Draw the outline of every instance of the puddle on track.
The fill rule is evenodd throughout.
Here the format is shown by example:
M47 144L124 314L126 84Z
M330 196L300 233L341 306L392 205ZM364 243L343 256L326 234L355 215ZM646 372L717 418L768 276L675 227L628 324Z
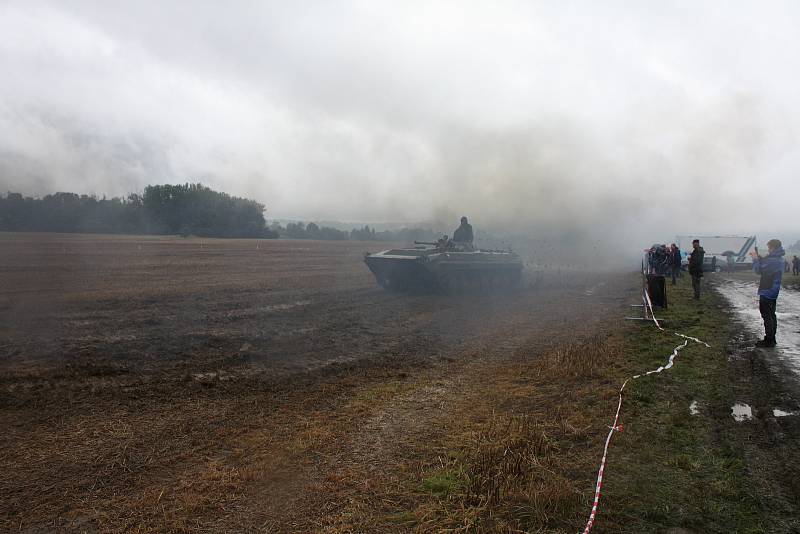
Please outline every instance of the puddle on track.
M748 421L753 418L752 408L748 404L740 403L735 403L731 408L732 415L735 421L740 422Z
M783 289L779 296L777 306L778 331L777 333L778 347L771 349L762 349L776 355L779 360L800 377L800 294L790 290ZM749 334L760 339L764 336L763 323L758 308L758 298L755 284L729 280L722 280L716 287L732 306L737 317Z
M783 417L800 415L800 412L795 411L793 412L788 412L774 407L773 412L773 416L776 417Z
M699 415L699 405L697 400L693 400L690 405L689 408L689 413L694 416Z

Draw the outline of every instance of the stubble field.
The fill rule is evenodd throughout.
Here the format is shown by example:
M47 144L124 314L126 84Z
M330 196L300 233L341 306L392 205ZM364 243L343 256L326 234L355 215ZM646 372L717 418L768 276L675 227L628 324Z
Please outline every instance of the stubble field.
M486 513L492 478L452 471L470 454L480 456L480 438L501 431L540 445L538 463L545 466L540 482L542 504L527 522L573 531L588 509L598 448L605 426L592 415L609 413L615 399L616 370L610 360L600 372L596 363L569 355L568 349L584 342L602 353L632 291L631 276L528 272L524 287L518 294L454 296L389 294L378 288L362 260L364 252L386 248L381 243L183 239L154 237L0 234L0 524L2 531L211 531L262 532L431 531L477 523L489 530L521 527ZM572 372L570 389L558 386L553 368ZM591 404L585 402L583 377L592 377Z

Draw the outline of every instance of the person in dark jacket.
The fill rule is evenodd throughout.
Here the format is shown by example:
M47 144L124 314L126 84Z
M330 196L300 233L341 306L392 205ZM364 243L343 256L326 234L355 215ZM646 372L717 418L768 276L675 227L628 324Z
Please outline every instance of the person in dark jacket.
M797 275L800 274L800 257L799 259L797 255L794 255L792 261L792 271L793 275Z
M681 252L678 246L672 242L670 250L671 275L672 279L672 285L676 285L676 280L679 275L680 277L681 269L681 265L682 259Z
M457 243L467 243L472 244L474 239L472 226L468 222L467 217L462 217L460 226L456 229L453 235L453 241Z
M658 257L657 253L659 245L655 244L647 251L647 261L649 268L649 274L656 274L658 269Z
M755 344L760 347L775 347L777 326L776 305L781 286L785 252L782 247L781 240L773 239L767 242L768 254L763 257L759 256L757 249L751 255L753 259L753 269L755 273L760 275L760 280L758 292L759 298L759 310L764 322L765 332L765 338Z
M692 284L694 292L694 300L700 300L701 280L703 276L703 264L705 251L700 245L699 239L694 239L692 243L693 250L689 256L689 262L688 269L692 279Z

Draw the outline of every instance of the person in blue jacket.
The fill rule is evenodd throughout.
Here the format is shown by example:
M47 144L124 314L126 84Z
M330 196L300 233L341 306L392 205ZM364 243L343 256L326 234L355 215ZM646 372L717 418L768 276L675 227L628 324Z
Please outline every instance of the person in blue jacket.
M765 330L765 338L755 344L759 347L775 347L777 326L776 308L777 300L781 286L785 252L779 239L772 239L767 243L768 255L759 257L757 248L751 255L753 259L753 269L755 273L760 275L760 280L758 292L759 298L759 310L764 322Z

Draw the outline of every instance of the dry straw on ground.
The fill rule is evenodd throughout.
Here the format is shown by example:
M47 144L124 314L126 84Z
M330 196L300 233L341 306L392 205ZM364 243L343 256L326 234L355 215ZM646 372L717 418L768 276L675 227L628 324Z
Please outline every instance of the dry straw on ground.
M439 468L438 473L447 473L456 478L447 496L420 506L420 531L474 532L545 532L573 527L580 523L587 508L597 451L595 435L602 433L602 420L607 411L604 402L587 407L584 399L592 397L611 398L604 370L615 356L612 345L604 337L554 347L537 357L511 367L500 369L492 384L493 402L483 408L492 411L485 424L477 425L461 444L461 453L448 464Z

